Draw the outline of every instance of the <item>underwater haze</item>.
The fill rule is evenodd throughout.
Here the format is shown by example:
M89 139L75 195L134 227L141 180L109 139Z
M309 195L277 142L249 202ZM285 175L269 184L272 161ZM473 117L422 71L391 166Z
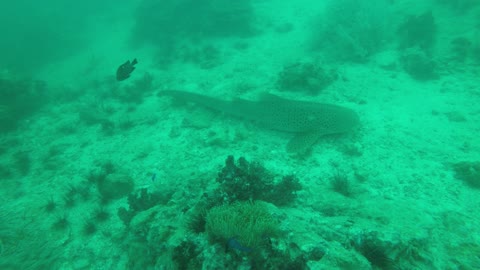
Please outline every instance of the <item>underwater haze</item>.
M296 0L194 0L76 1L53 0L37 1L17 0L0 3L0 232L0 270L169 269L375 269L480 269L480 78L480 0Z

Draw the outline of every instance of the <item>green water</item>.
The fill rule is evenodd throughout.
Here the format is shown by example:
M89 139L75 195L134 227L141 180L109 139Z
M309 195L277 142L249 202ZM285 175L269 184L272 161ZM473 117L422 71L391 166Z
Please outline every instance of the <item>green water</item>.
M21 0L0 4L0 269L368 269L480 269L480 141L478 137L480 129L480 2L476 0L350 0L324 1L176 0L97 1ZM297 104L331 104L354 111L360 123L354 130L326 136L303 136L269 128L270 108L255 108L264 114L241 119L223 112L241 111L231 102L220 102L215 110L162 97L161 91L188 91L213 98L207 107L215 107L214 100L256 100L264 93L306 102ZM287 153L285 147L294 136L308 140L308 152ZM121 65L136 58L138 63L118 70ZM305 112L301 121L311 121Z

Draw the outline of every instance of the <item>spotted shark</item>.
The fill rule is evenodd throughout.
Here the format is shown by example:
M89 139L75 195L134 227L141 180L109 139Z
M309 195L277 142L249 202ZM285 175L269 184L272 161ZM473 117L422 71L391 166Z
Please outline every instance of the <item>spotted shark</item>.
M355 111L348 108L336 105L296 100L287 99L271 94L263 93L258 100L254 101L237 98L230 100L224 100L191 92L172 90L165 90L158 93L159 96L169 96L182 101L194 103L210 109L218 111L240 118L253 121L262 127L294 134L293 138L289 141L286 148L287 152L294 153L304 153L309 149L324 135L344 133L350 131L359 125L359 118Z

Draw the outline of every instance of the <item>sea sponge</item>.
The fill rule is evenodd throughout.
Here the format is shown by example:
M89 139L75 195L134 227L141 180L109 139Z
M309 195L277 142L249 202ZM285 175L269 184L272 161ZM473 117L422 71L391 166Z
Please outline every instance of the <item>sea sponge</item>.
M214 207L207 212L206 219L206 230L208 234L213 240L226 244L228 240L233 238L237 241L244 247L253 249L261 245L262 241L269 237L278 235L279 230L278 223L270 213L267 208L267 203L260 201L254 202L238 202L233 204Z

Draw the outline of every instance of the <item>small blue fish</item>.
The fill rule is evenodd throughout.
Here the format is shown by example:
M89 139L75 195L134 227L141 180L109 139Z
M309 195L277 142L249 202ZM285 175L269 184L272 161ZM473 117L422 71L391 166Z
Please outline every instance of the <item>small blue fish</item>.
M232 248L230 249L235 249L244 252L251 252L252 250L252 249L241 245L237 239L233 237L227 240L227 249Z

